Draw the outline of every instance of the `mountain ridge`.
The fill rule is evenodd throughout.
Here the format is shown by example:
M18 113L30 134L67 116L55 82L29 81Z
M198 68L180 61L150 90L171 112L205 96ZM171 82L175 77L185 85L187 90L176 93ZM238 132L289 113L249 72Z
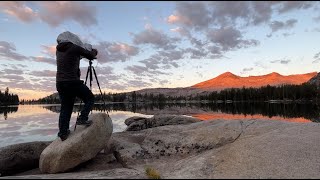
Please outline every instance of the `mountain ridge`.
M190 86L191 88L211 90L219 90L229 88L255 87L254 88L270 85L271 86L276 86L284 84L289 84L298 85L307 82L312 78L318 74L317 72L313 72L302 74L282 75L276 72L273 72L268 74L256 76L252 76L244 77L238 76L230 72L226 72L222 74L221 74L214 78L198 83L194 85Z

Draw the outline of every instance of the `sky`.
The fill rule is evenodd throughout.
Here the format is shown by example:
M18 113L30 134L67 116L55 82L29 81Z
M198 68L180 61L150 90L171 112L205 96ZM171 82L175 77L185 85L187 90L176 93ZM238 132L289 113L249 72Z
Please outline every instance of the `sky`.
M9 92L18 94L20 99L37 99L57 92L55 84L56 68L55 50L57 36L64 31L69 31L78 35L84 43L88 43L98 50L98 57L93 62L101 89L107 93L115 93L132 91L147 88L164 88L187 87L215 77L225 72L230 72L240 76L263 75L275 72L285 75L319 72L320 62L320 3L311 1L161 1L33 1L0 1L0 89L3 93L5 88L9 86ZM84 80L89 64L87 59L81 59L81 79ZM92 87L93 93L100 93L95 79Z

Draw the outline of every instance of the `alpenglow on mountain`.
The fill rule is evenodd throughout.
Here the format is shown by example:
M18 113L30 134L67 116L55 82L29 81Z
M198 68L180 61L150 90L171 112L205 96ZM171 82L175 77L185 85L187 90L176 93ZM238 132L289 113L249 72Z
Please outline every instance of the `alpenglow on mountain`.
M312 78L317 75L317 72L308 73L306 74L301 74L291 75L285 76L275 72L268 74L259 76L255 76L243 77L235 75L230 72L226 72L212 79L195 84L196 85L190 86L193 88L209 90L220 90L228 88L233 88L252 87L256 88L269 85L272 86L278 86L284 84L289 84L298 85L307 82Z

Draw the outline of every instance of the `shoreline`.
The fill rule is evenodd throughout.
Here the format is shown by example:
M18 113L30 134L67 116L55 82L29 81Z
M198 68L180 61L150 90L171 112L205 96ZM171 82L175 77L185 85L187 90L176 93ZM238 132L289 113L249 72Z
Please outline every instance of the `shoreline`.
M53 174L42 174L36 169L13 176L5 176L2 178L117 178L147 178L145 172L145 167L151 167L158 171L162 178L279 178L315 178L320 176L320 173L317 168L320 167L320 159L314 158L320 149L320 143L318 139L320 124L316 123L310 123L306 124L275 121L263 121L259 120L241 121L242 120L234 121L218 120L216 121L202 121L185 124L166 125L133 131L119 132L112 134L110 150L99 153L96 157L75 169L65 173ZM133 127L133 123L139 123L135 120L128 120L129 127ZM138 155L132 156L140 151L144 153ZM139 136L145 141L137 141ZM283 169L288 169L285 171L280 171ZM162 115L161 119L165 119Z

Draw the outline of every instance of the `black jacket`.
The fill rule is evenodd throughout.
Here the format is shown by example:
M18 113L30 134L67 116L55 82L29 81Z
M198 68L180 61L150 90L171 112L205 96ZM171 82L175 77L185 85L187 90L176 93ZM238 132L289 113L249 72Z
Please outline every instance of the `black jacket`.
M56 80L57 82L66 81L79 81L80 79L80 68L79 70L80 62L80 56L84 56L86 58L90 60L93 60L97 54L96 55L94 51L89 51L85 49L70 42L63 42L65 43L61 43L56 46L56 57L57 67Z

